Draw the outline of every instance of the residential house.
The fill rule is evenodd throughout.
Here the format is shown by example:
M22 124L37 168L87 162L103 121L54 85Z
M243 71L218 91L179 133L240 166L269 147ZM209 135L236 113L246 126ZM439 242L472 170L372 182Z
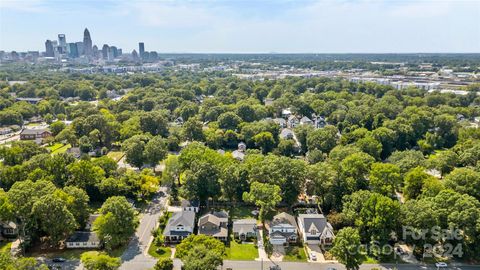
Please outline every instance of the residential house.
M309 244L320 244L331 245L335 236L331 224L327 222L326 217L322 214L300 214L297 219L298 221L299 231L304 243Z
M233 151L232 154L233 158L238 159L236 160L242 161L244 160L246 148L247 148L245 143L241 142L238 145L238 146L237 150Z
M52 134L48 128L25 128L21 131L20 135L20 139L23 140L42 140L45 138L52 136Z
M100 215L101 214L93 214L89 215L89 216L85 226L85 230L90 231L93 229L93 224L95 221Z
M195 226L195 212L187 210L187 211L174 212L171 217L168 221L164 230L163 234L165 242L174 243L180 242L182 240L192 234Z
M280 138L283 139L294 139L294 134L292 130L287 128L285 128L281 130L280 134Z
M0 236L2 236L6 238L15 238L18 234L18 229L17 224L11 221L5 222L0 221Z
M249 238L256 237L257 227L257 223L255 219L241 219L239 220L234 220L233 223L233 227L232 229L234 237L241 240L245 240Z
M317 128L324 128L327 124L325 118L321 116L318 116L314 117L314 127Z
M297 235L298 230L297 228L297 224L293 216L284 212L283 212L273 217L272 221L268 223L269 240L272 245L282 245L296 242L298 238Z
M295 128L300 122L298 118L294 115L290 115L287 119L287 127L291 128Z
M174 121L175 124L179 126L183 125L184 124L184 120L183 117L179 116L181 117L177 117Z
M302 125L313 125L313 121L309 118L307 116L303 116L300 120L299 123Z
M285 108L287 109L283 109L282 112L282 116L283 118L287 118L291 116L292 114L291 110L289 109L291 108Z
M198 225L198 234L202 234L211 236L219 240L223 241L227 241L228 237L228 213L223 211L216 212L209 214L207 214L199 218Z
M77 159L81 157L81 151L79 147L71 147L66 150L66 153L72 154L76 159L77 157Z
M101 245L100 239L99 239L97 234L94 232L81 231L77 231L66 240L65 243L67 248L99 248Z
M280 126L280 128L285 128L287 127L287 123L285 119L283 118L276 118L272 120Z
M191 211L197 213L198 213L199 209L199 202L197 201L182 200L181 205L182 211Z
M41 98L24 98L18 97L17 96L16 101L24 101L34 105L38 103L43 99Z
M0 135L4 135L12 133L13 131L11 128L7 127L3 128L0 128Z

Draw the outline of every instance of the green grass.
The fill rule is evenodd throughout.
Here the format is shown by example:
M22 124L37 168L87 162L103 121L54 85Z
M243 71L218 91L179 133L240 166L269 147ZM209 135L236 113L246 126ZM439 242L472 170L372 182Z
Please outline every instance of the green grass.
M51 153L52 155L54 154L65 153L70 147L71 149L71 145L69 144L64 145L60 143L56 143L50 146L46 147Z
M253 244L240 244L234 241L230 241L230 247L226 248L225 258L229 260L253 260L258 257L258 251L257 247Z
M111 151L107 153L107 156L111 158L117 162L124 156L124 152L118 151Z
M306 262L307 260L307 258L305 250L303 247L290 246L285 248L285 256L283 257L283 261L292 262ZM297 250L299 251L295 253L292 251Z
M150 246L148 252L148 254L155 258L170 258L171 256L171 248L169 247L162 247L164 246L159 247L155 245L154 240Z
M13 242L0 242L0 252L9 251L10 251L10 250L12 243Z
M237 206L239 207L232 208L230 212L231 218L234 219L244 219L251 218L255 219L256 218L251 212L256 209L252 207Z
M81 256L84 252L93 251L99 251L104 252L104 250L94 249L60 249L58 250L39 250L28 252L28 256L35 257L43 256L47 258L63 257L69 260L79 260ZM113 257L120 257L127 248L127 244L119 247L107 253Z

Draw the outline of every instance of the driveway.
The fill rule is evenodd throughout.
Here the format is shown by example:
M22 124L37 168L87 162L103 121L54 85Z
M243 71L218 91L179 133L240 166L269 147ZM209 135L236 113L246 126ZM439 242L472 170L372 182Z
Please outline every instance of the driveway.
M285 254L285 249L283 245L273 245L273 252L271 258L272 261L276 262L280 262L282 261Z
M315 263L325 263L325 259L323 254L319 246L320 245L312 244L308 244L310 245L306 245L307 257L308 262ZM312 253L316 255L316 260L311 260L310 255Z
M254 260L259 261L265 261L269 260L268 256L264 248L263 241L263 230L258 230L257 233L257 242L259 257Z

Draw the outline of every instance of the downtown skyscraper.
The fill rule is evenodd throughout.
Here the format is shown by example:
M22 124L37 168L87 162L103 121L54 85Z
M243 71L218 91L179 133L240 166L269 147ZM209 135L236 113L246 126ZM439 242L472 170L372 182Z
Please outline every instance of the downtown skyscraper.
M90 35L90 34L87 28L85 28L84 32L83 45L83 49L84 55L89 56L93 55L92 54L92 41Z

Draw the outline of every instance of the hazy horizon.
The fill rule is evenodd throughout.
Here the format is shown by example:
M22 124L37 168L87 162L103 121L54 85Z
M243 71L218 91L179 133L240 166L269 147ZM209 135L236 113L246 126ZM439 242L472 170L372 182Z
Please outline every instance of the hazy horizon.
M68 42L82 41L84 28L88 27L94 44L100 48L104 44L115 45L128 54L134 49L138 50L138 42L144 42L146 51L156 51L160 53L261 54L275 53L280 54L357 54L474 53L480 53L480 1L429 0L409 1L368 0L282 1L144 1L110 0L102 1L4 0L0 2L0 50L10 51L45 50L45 39L57 40L57 34L65 34Z

